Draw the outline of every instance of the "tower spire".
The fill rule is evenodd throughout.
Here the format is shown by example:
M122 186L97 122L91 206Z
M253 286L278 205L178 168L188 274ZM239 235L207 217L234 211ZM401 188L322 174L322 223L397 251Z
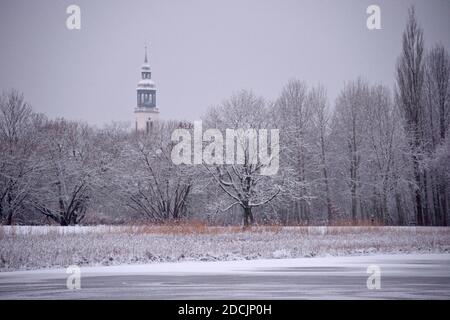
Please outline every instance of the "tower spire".
M144 63L141 67L140 73L141 77L137 85L136 92L137 103L134 111L136 120L135 125L136 131L144 131L149 132L153 125L154 121L157 121L159 116L159 111L156 102L156 97L157 89L151 77L151 68L148 62L147 43L144 43L145 54L144 57Z
M145 56L144 63L148 63L147 52L147 45L145 45Z

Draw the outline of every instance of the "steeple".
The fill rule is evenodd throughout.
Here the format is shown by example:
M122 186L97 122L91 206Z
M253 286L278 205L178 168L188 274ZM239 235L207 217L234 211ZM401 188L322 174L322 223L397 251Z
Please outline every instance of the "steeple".
M134 111L136 119L136 130L140 131L144 130L148 132L152 127L154 121L158 120L159 111L156 104L156 95L157 89L155 84L152 79L152 75L151 68L148 62L147 47L146 45L145 50L144 62L141 68L141 78L138 83L136 92L137 94L137 104Z
M146 63L148 63L147 52L147 46L145 46L145 56L144 63L148 64Z

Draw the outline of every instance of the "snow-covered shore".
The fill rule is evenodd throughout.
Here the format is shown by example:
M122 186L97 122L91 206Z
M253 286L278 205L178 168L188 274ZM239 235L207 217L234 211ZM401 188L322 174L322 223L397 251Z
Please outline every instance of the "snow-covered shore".
M74 227L32 226L9 227L3 226L0 230L0 270L5 271L63 267L70 265L89 266L100 266L126 264L137 264L163 262L198 261L218 261L293 258L321 256L338 256L385 253L435 253L450 252L450 228L436 227L258 227L246 232L237 227L135 226L86 226Z

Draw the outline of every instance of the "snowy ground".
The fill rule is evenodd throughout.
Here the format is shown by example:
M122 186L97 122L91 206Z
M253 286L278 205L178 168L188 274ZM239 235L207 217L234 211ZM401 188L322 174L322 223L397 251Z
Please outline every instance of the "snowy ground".
M338 256L392 253L450 253L450 228L432 227L260 227L245 231L238 227L211 227L188 225L186 226L116 226L78 227L0 227L0 271L9 271L59 267L64 268L70 265L91 266L130 264L142 264L168 262L248 260L259 259L279 259L324 256Z
M24 298L39 299L144 299L395 299L399 298L412 299L450 299L450 254L385 254L366 256L300 258L292 259L266 259L246 261L161 263L156 264L97 267L81 267L81 290L68 290L66 284L68 276L65 269L55 269L8 272L0 273L0 299L20 299ZM378 265L381 271L381 289L368 290L366 282L369 275L366 271L369 265Z

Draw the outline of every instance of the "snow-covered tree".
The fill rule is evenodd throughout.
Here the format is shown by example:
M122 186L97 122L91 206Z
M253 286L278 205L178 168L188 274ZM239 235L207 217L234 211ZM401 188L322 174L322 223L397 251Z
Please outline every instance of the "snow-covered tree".
M35 169L32 156L35 150L35 137L33 134L33 117L30 106L24 101L23 95L14 90L3 94L0 98L0 220L5 224L12 224L15 216L25 212L24 207L24 203L29 195L33 181L33 173Z
M159 122L154 124L149 133L138 132L130 135L123 153L122 162L119 175L124 179L120 182L123 201L136 212L146 217L152 221L159 222L174 220L179 220L186 217L190 197L196 186L196 182L199 178L196 167L174 164L171 158L171 150L173 146L171 139L171 132L177 128L178 124L174 122Z
M368 85L365 81L358 79L359 80L347 83L337 98L333 116L332 131L333 143L335 160L341 170L337 175L339 179L345 182L349 189L350 197L350 208L352 222L356 224L358 220L362 218L360 210L361 164L366 153L365 147L367 138L366 131L368 120L367 115L368 105L370 101L370 93Z
M205 168L210 174L213 180L229 199L228 205L221 210L225 211L235 206L241 206L243 214L243 223L245 227L252 225L255 220L252 209L268 204L273 200L283 191L284 183L284 173L282 169L273 175L263 175L261 171L270 164L262 161L258 156L251 137L252 132L257 133L261 130L267 130L274 127L269 111L263 99L247 91L242 91L234 95L220 106L210 109L204 120L204 125L208 128L219 129L225 137L229 128L238 133L232 140L236 143L236 157L234 163L221 163L205 164ZM272 153L279 147L278 140L272 140ZM242 149L242 162L237 158L238 149ZM260 154L262 140L258 139ZM226 149L227 154L232 150ZM224 150L217 150L214 152L221 152Z
M423 209L423 196L421 191L422 185L421 172L420 163L422 159L421 155L423 146L422 142L423 130L423 121L425 113L423 101L424 65L424 48L423 31L417 22L414 6L409 10L409 18L402 39L402 53L397 62L397 87L396 94L397 104L401 111L404 119L405 129L407 133L411 150L416 186L414 191L415 195L416 219L417 224L423 225L426 214Z
M292 79L283 88L279 97L276 102L274 107L276 111L280 129L281 157L281 164L290 170L290 178L296 183L291 186L290 193L293 205L288 208L295 216L298 224L311 218L311 208L310 203L311 195L310 184L308 173L317 168L315 164L311 160L311 147L309 139L311 135L311 128L312 110L311 105L308 100L308 90L305 83L296 79Z
M330 182L329 155L329 137L330 121L331 117L325 88L320 84L318 87L311 90L308 96L308 102L311 108L312 136L315 154L316 164L321 171L322 179L317 179L316 184L322 185L324 190L322 192L319 196L319 198L325 200L326 205L327 219L328 223L332 222L333 208L331 197Z
M36 160L39 164L39 169L36 173L34 188L30 202L37 211L60 225L72 225L80 223L85 217L93 190L102 171L101 162L97 156L96 147L94 143L92 130L88 125L62 120L47 121L39 130L40 144Z

